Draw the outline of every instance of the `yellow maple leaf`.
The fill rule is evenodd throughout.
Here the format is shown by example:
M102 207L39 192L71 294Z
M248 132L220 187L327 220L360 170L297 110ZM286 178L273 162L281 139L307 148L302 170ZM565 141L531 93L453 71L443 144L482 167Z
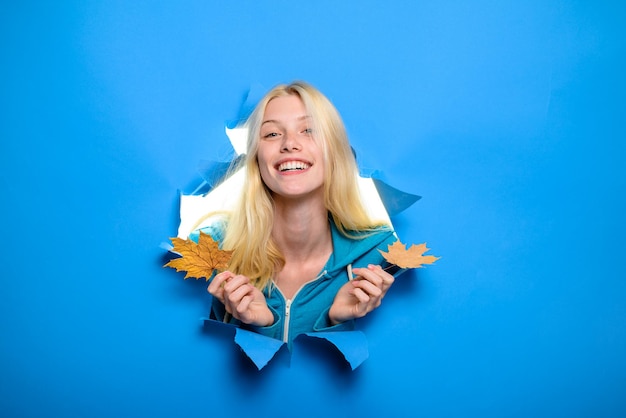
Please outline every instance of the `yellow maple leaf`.
M221 271L226 270L233 251L219 249L218 243L208 234L201 232L197 243L190 239L170 238L173 244L172 251L181 255L181 257L172 259L162 267L169 267L174 268L178 271L186 271L185 279L190 278L204 278L208 281L212 275L214 270Z
M433 263L440 258L439 257L428 255L422 255L429 250L424 243L417 245L412 245L408 250L405 244L401 243L399 240L388 246L388 253L381 250L378 250L388 262L402 268L420 268L424 265Z

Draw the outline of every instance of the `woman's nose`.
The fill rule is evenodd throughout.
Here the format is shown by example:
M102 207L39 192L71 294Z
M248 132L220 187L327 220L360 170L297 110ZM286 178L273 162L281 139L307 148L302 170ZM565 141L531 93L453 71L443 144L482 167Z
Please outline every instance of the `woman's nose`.
M299 150L301 149L301 145L297 138L297 135L291 132L288 132L284 134L283 138L283 142L281 150L284 151L288 151Z

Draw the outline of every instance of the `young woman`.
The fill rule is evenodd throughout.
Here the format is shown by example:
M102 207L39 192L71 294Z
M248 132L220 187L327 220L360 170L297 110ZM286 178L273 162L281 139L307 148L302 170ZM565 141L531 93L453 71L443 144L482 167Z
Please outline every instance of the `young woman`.
M369 217L359 194L357 165L339 114L329 100L309 84L298 82L276 87L261 100L246 123L248 130L248 151L242 163L246 171L245 184L235 210L229 214L221 229L209 231L220 237L222 248L234 251L228 270L216 275L209 284L208 291L214 298L212 316L216 319L235 323L265 335L291 343L296 336L304 332L354 329L354 319L364 316L378 307L394 280L393 276L381 268L383 259L378 249L385 250L397 238L389 225Z

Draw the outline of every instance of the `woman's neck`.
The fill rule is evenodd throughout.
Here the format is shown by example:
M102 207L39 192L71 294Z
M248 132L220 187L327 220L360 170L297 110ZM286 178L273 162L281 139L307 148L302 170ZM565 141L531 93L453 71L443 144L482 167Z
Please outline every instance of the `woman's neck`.
M326 255L333 250L327 211L320 199L310 201L275 201L275 214L272 235L276 244L285 257L286 262L301 262L320 255Z

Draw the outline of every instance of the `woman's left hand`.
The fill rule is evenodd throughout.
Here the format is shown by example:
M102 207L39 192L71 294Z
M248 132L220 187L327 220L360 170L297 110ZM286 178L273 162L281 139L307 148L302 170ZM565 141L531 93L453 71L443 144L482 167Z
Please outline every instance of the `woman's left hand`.
M219 300L224 305L226 312L230 313L233 317L247 324L262 326L269 326L273 324L274 320L273 314L267 305L265 297L261 291L252 285L248 277L241 275L236 275L229 271L225 271L216 275L212 280L207 289L209 293Z
M394 281L394 277L390 274L386 272L378 265L370 265L366 268L354 268L353 273L358 276L353 279L340 288L329 311L329 317L331 324L335 325L342 322L353 319L362 317L380 306L383 298Z

